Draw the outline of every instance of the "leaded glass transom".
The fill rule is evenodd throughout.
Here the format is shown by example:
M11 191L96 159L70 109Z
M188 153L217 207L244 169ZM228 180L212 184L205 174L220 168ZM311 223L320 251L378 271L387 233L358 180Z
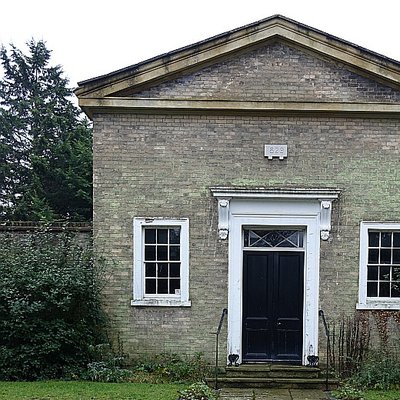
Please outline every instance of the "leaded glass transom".
M247 248L303 248L303 241L304 231L298 230L273 230L251 229L244 229L244 247Z
M385 297L400 298L400 231L371 231L368 232L368 253L367 276L367 297Z

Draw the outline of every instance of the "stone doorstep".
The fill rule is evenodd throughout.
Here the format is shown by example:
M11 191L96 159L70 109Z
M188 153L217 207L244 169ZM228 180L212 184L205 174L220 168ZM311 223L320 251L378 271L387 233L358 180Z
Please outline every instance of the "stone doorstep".
M219 399L240 400L324 400L329 399L329 394L321 390L313 389L240 389L224 388L219 390Z
M226 367L225 372L220 374L218 378L218 388L269 390L270 389L286 389L311 390L309 389L324 390L326 381L319 368L295 365L279 364L243 364L237 367ZM337 381L331 377L329 380L329 389L337 387ZM211 387L215 386L215 377L206 380Z
M294 378L316 378L320 377L321 370L316 367L296 366L292 365L272 364L243 364L237 367L226 367L225 373L220 376L231 377L250 376L254 378L256 377L269 378L283 378L287 377Z

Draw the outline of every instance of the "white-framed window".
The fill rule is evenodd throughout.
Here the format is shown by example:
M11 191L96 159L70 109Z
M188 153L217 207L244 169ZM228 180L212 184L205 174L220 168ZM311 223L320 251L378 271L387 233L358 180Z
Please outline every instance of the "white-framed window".
M134 306L178 306L183 307L191 305L189 298L189 222L187 218L181 219L149 218L135 217L133 223L133 249L134 253L133 272L133 299L131 303Z
M360 259L359 282L359 302L356 307L359 309L400 309L400 223L361 222L360 229Z

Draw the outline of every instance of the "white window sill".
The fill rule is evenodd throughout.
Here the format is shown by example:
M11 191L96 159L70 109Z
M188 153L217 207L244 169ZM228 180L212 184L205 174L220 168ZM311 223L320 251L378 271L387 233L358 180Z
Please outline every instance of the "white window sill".
M357 303L356 308L358 310L400 310L400 299L397 301L383 301L385 300L379 301L368 301L365 303Z
M183 301L179 299L141 299L139 300L131 300L131 306L136 306L141 307L145 306L156 307L191 307L191 302L190 300L186 301Z

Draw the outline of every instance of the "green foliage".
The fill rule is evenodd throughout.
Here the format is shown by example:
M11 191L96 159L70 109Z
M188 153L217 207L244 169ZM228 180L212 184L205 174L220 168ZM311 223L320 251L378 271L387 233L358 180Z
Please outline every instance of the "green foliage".
M29 54L25 54L11 44L9 53L5 47L0 48L0 59L4 72L4 77L0 83L0 218L4 220L51 220L65 218L76 220L90 220L92 212L92 134L87 120L81 118L79 109L71 102L72 92L60 66L49 67L51 54L44 42L31 40L27 43Z
M360 363L358 371L351 376L338 390L333 393L336 399L350 400L384 398L382 392L366 391L367 389L382 390L387 391L391 389L400 389L400 361L398 353L395 351L390 352L382 350L378 351L371 351L367 353L366 358Z
M362 364L359 371L351 379L354 385L364 388L387 390L391 388L400 388L400 360L399 355L394 352L389 354L383 351L378 351L372 352L372 350Z
M0 353L0 380L29 380L62 377L85 368L88 362L92 361L91 346L104 340L103 333L104 320L99 299L100 289L99 285L100 279L98 270L93 268L93 260L91 246L82 244L66 233L55 234L42 231L16 239L15 234L2 237L2 245L0 249Z
M200 383L195 383L185 390L179 392L179 396L178 400L216 400L216 397L213 391L204 383L198 382Z
M375 390L368 390L363 392L363 400L399 400L400 398L400 390L391 390L387 391Z
M136 373L141 372L151 374L156 378L156 381L181 382L189 382L200 381L206 378L206 374L210 372L210 368L203 358L202 354L198 353L191 357L187 356L185 357L172 353L162 353L162 354L141 359L136 361L133 368Z
M81 377L83 379L100 382L128 382L132 380L133 372L134 371L124 368L124 357L121 351L115 352L111 345L103 343L92 347L93 361L88 364L87 368Z
M85 378L92 381L103 382L125 382L130 381L133 375L132 371L121 367L119 358L105 362L106 361L96 361L88 364L87 369L84 375Z
M359 389L352 385L348 383L345 383L337 390L333 393L335 397L335 398L343 400L361 400L363 399L363 395L360 389Z

